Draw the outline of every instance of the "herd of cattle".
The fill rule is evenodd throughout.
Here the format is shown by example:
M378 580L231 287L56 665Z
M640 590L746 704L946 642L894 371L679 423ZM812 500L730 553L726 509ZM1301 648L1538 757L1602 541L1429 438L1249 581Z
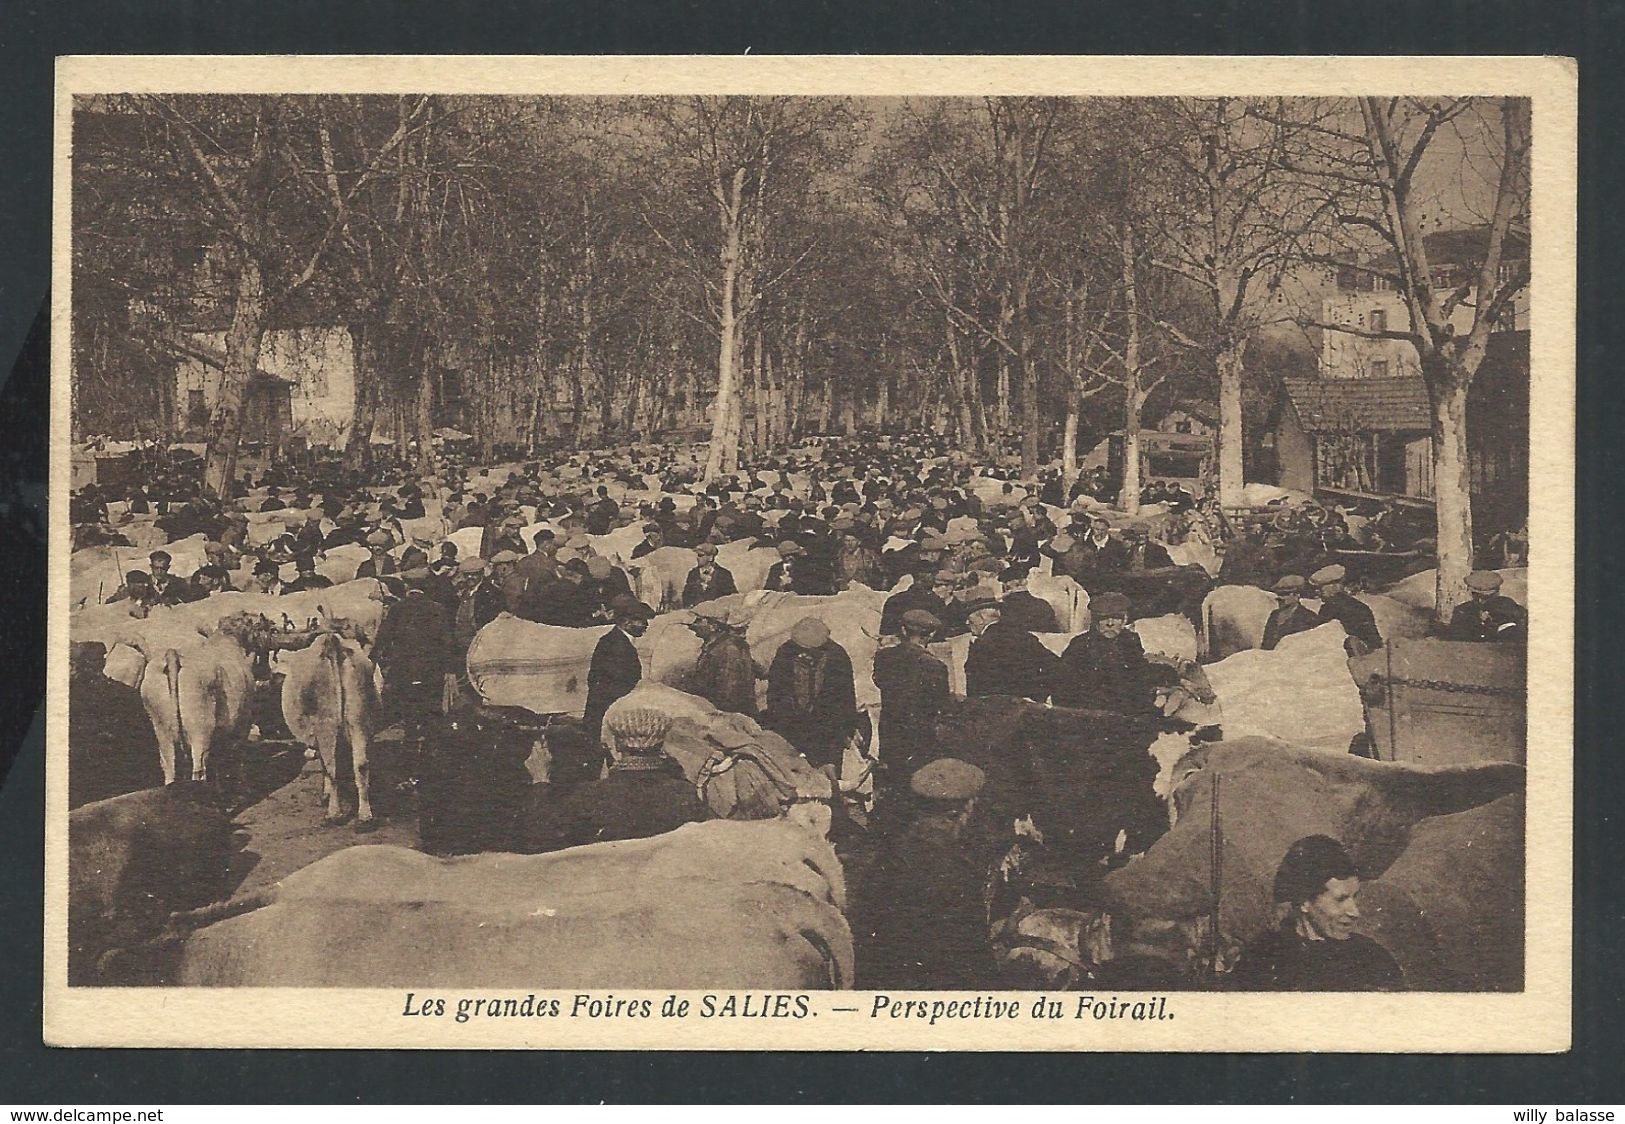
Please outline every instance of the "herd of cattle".
M353 788L358 828L373 822L370 769L380 724L380 681L366 649L385 611L371 579L349 580L364 551L338 547L320 565L338 585L298 594L227 593L133 617L124 602L101 603L142 550L100 546L73 556L71 639L107 647L106 675L137 689L156 736L165 785L83 805L70 813L70 979L76 983L259 986L635 987L800 989L862 986L847 911L846 876L830 837L840 834L842 791L866 786L866 760L848 759L835 783L772 733L682 691L700 646L677 602L694 553L670 546L629 562L636 526L595 538L596 551L627 567L639 596L660 613L637 642L646 678L624 704L657 707L677 717L666 747L719 818L653 838L524 855L526 805L518 806L482 853L442 858L391 845L345 846L261 891L233 896L229 857L242 843L209 782L211 755L250 739L256 655L272 648L286 727L320 760L326 818L340 818L340 790ZM1363 902L1367 930L1395 955L1415 988L1492 990L1522 987L1523 768L1501 762L1433 768L1349 756L1365 718L1335 622L1260 649L1274 595L1249 586L1219 586L1206 596L1199 626L1177 614L1134 621L1149 656L1180 668L1189 690L1164 722L996 698L967 700L939 731L944 745L988 774L984 819L1025 825L1051 848L1138 855L1104 876L1094 902L1051 904L1029 890L993 921L1000 934L989 978L1013 986L1084 986L1100 965L1150 966L1203 983L1271 922L1270 879L1292 840L1320 832L1343 840L1369 883ZM604 629L561 629L502 615L479 632L467 656L468 680L485 705L580 717L590 656ZM879 709L872 673L885 594L858 587L821 599L761 589L774 553L740 541L720 552L742 591L729 598L756 658L765 665L798 619L818 615L852 658L859 706ZM1430 572L1363 598L1386 638L1425 636L1433 604ZM1051 604L1064 631L1038 637L1056 652L1088 625L1088 594L1068 578L1039 576L1027 588ZM203 562L202 538L166 544L179 573ZM967 637L935 646L962 691ZM528 765L537 784L547 784L547 745L539 739ZM1504 591L1522 601L1521 572L1507 572Z

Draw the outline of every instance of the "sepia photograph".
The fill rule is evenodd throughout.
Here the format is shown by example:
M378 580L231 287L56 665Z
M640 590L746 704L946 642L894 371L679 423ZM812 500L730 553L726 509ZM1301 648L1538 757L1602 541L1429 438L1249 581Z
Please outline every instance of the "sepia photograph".
M1572 649L1573 71L1549 60L1455 60L1438 73L1328 61L1158 69L1015 60L885 79L837 60L719 60L710 85L672 59L637 90L622 65L488 73L471 59L367 72L363 61L268 60L244 75L153 60L67 60L58 75L46 1036L59 1044L492 1045L1004 1049L1561 1048L1567 1042ZM210 1012L253 1007L227 1032Z

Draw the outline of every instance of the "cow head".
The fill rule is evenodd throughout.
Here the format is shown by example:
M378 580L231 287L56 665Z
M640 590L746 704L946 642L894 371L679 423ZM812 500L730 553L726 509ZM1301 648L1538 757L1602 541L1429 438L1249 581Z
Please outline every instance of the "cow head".
M264 615L245 611L230 614L220 620L215 627L214 634L232 639L246 652L258 651L266 647L268 641L277 631L276 625Z

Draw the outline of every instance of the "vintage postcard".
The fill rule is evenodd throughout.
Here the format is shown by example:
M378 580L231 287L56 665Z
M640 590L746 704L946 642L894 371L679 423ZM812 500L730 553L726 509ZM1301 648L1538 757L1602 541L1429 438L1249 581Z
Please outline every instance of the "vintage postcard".
M66 1046L903 1050L1564 1051L1570 1043L1576 68L1553 58L82 57L59 60L56 114L45 1040Z

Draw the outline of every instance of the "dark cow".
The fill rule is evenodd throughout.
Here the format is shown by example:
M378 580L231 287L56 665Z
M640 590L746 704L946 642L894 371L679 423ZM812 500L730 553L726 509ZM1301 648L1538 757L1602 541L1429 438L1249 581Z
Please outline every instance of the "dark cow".
M1521 818L1522 766L1495 763L1429 768L1308 750L1265 739L1249 738L1194 749L1175 770L1171 829L1141 857L1104 877L1099 912L1091 918L1068 915L1049 928L1071 929L1072 956L1083 962L1114 960L1094 981L1122 987L1214 984L1212 957L1226 970L1241 948L1276 923L1271 893L1274 873L1293 841L1321 833L1343 841L1371 892L1361 900L1367 923L1405 968L1425 965L1408 986L1441 986L1441 980L1492 989L1521 986L1509 966L1522 961L1511 932L1522 932L1521 832L1505 825ZM1212 941L1214 829L1220 841L1219 939ZM1075 964L1050 958L1051 984L1078 979ZM1468 954L1477 939L1502 943ZM1044 954L1027 952L1028 960L1045 960ZM1140 974L1122 974L1131 962ZM1498 803L1513 794L1519 803Z
M87 804L69 813L69 983L82 986L101 982L99 962L112 949L137 945L162 931L171 912L196 908L223 896L234 847L232 820L217 806L213 788L202 782L183 782Z

